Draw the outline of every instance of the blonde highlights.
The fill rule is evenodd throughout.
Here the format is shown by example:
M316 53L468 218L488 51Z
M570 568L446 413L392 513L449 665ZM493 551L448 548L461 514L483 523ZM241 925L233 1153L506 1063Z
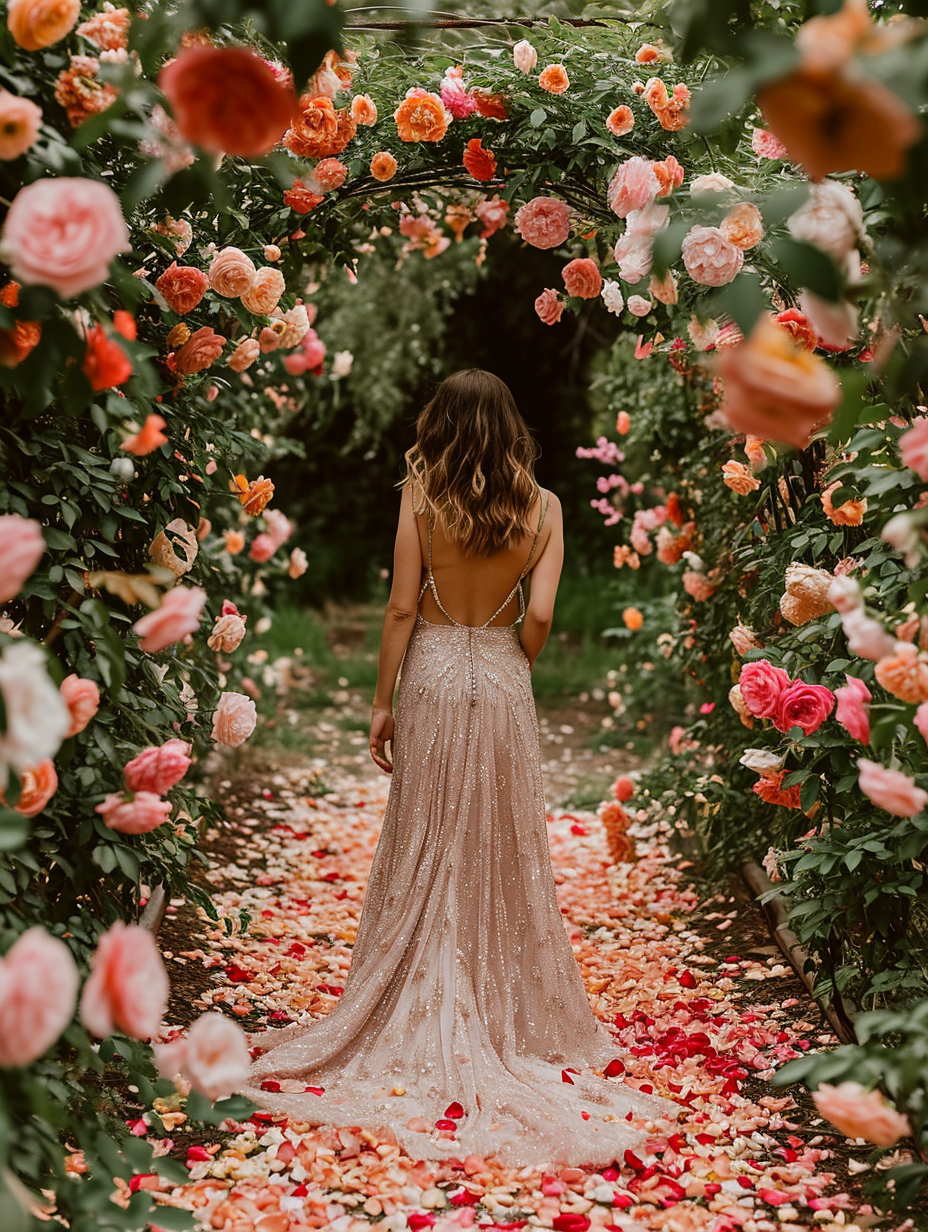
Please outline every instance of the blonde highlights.
M466 556L490 555L506 547L512 539L533 532L527 519L540 491L533 472L538 450L506 384L491 373L478 369L463 370L444 380L416 422L416 444L406 453L407 473L400 486L413 482L413 508L419 513L428 505L441 520L445 536L459 545Z

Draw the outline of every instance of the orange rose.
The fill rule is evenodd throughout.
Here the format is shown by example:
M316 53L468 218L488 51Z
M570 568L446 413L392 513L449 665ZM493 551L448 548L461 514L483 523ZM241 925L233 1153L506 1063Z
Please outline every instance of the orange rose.
M759 480L755 477L750 468L737 461L729 461L722 466L723 482L729 489L739 495L747 495L759 488L760 484Z
M496 157L491 151L482 149L482 138L473 138L468 142L463 154L463 164L467 171L474 179L484 182L492 180L496 173Z
M153 413L147 415L144 425L138 433L129 437L122 443L121 448L137 456L145 456L167 442L168 438L162 430L166 426L166 422L162 416Z
M752 790L764 801L771 804L797 810L801 807L800 788L798 784L783 788L783 780L790 771L782 769L771 774L762 776L753 786Z
M509 114L504 96L498 93L492 93L476 89L471 92L477 106L477 113L483 117L499 120L506 120Z
M642 94L643 99L666 131L678 131L688 124L688 108L690 100L690 91L685 84L679 83L673 87L673 92L669 95L665 84L660 78L652 78L645 84Z
M406 142L440 142L447 132L448 117L440 96L422 91L406 98L401 102L394 114L400 139Z
M311 190L301 183L300 179L295 179L292 189L283 192L283 202L297 214L307 214L324 200L324 196Z
M234 556L239 554L244 550L245 544L245 537L241 532L234 530L227 530L223 536L225 549L228 554Z
M240 502L246 513L253 517L260 515L272 498L274 491L274 485L272 481L261 475L250 483L243 474L239 474L234 477L231 486L233 491L237 491Z
M17 320L12 328L0 329L0 365L10 368L16 366L24 360L38 344L41 339L41 324L34 322ZM20 287L18 283L10 281L0 291L0 302L8 308L12 309L18 306Z
M80 14L80 0L9 0L7 22L12 38L17 45L27 51L37 51L52 45L65 37L74 27Z
M635 52L635 61L638 63L655 63L661 59L661 55L657 48L651 44L645 43Z
M878 661L875 670L876 679L890 694L907 703L914 704L928 701L928 662L913 643L897 642L894 653Z
M840 481L836 481L823 490L821 494L821 502L823 510L832 523L839 526L861 526L868 507L866 498L847 500L835 509L830 495L837 490L840 485Z
M550 93L559 95L564 93L569 89L570 83L566 69L560 64L554 64L546 67L539 76L538 83L541 88Z
M323 95L311 96L305 95L300 99L298 115L284 136L284 146L300 158L324 158L340 154L355 135L357 126L347 109L336 110L331 99Z
M52 759L45 759L37 765L23 772L21 793L14 810L27 817L34 817L42 811L51 799L58 787L58 778Z
M156 288L165 300L171 310L178 314L183 315L193 310L201 301L210 284L207 275L194 267L178 266L175 261L162 273L155 283Z
M366 93L362 95L355 95L351 102L350 111L352 118L357 125L364 126L372 126L376 123L378 116L377 107Z
M387 182L396 174L398 167L397 161L393 155L388 152L382 151L373 156L370 165L370 174L377 180L381 182Z
M627 607L622 614L622 618L626 628L633 632L639 630L643 627L644 619L643 615L639 609L635 607Z
M622 137L633 130L635 123L634 112L626 105L620 105L611 112L605 122L608 131L615 137Z

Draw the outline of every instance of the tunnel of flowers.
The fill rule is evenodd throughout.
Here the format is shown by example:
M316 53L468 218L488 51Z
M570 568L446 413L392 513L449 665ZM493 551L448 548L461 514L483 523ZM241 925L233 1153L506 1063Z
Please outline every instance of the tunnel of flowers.
M464 0L447 11L308 0L3 0L0 58L0 1230L292 1232L475 1228L697 1232L928 1230L928 6L921 0ZM606 1079L673 1100L679 1117L647 1122L647 1144L604 1167L520 1168L454 1150L462 1106L410 1125L442 1146L441 1160L416 1160L370 1128L301 1124L237 1094L266 1032L328 1014L343 989L389 785L366 753L376 639L389 584L402 462L417 411L443 376L474 365L503 375L542 444L538 478L562 496L568 551L551 641L535 672L557 897L593 1010L617 1043Z

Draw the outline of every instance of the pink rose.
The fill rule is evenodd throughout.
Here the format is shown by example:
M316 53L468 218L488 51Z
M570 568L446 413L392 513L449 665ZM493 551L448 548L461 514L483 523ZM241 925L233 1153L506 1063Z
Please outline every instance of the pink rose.
M776 160L787 158L787 150L785 145L769 131L755 127L752 133L752 150L758 157Z
M95 682L72 673L63 680L59 691L70 712L71 724L64 738L73 736L84 730L98 711L100 703L99 688Z
M899 444L902 461L905 466L912 470L924 481L928 482L928 417L919 417L913 423L910 429L899 438Z
M227 1097L235 1092L247 1078L251 1063L246 1036L239 1025L217 1011L211 1011L200 1016L191 1026L186 1039L180 1039L167 1045L155 1045L155 1054L159 1069L164 1077L172 1078L179 1073L188 1079L192 1086L213 1101Z
M483 225L483 229L480 234L480 238L487 239L505 226L508 218L509 208L509 203L496 196L479 202L474 208L477 217Z
M294 524L281 511L274 509L267 509L263 515L268 533L278 547L282 546L294 531Z
M307 571L308 565L308 560L305 551L298 547L292 550L289 560L288 576L294 580L302 576Z
M118 1029L135 1038L145 1040L157 1035L167 1006L169 991L168 977L154 938L148 930L118 921L100 937L92 962L92 971L84 986L80 1003L81 1020L88 1031L99 1038L105 1038Z
M597 298L601 292L603 281L596 262L588 258L577 258L568 263L562 270L562 275L566 290L568 295L586 299Z
M547 325L556 324L561 318L564 306L556 290L547 287L536 299L534 305L536 313L541 321Z
M48 1051L70 1023L73 1016L79 984L78 969L65 942L51 936L40 925L23 932L0 961L0 1068L27 1066Z
M111 793L93 810L100 814L105 825L112 830L133 835L148 833L155 829L166 821L172 809L172 804L150 791L138 791L128 797L121 793Z
M326 356L326 347L314 329L310 327L303 337L300 349L292 354L285 357L283 361L285 367L291 375L298 375L321 368Z
M843 726L850 736L864 744L868 744L870 740L869 703L872 698L871 692L863 681L857 677L846 675L847 685L834 690L837 701L836 719Z
M212 737L215 742L230 747L238 747L252 734L256 726L257 716L255 704L253 700L237 692L228 691L222 693L214 717Z
M860 758L858 764L860 789L876 806L896 816L911 817L921 812L928 803L928 793L917 786L912 778L899 771L886 768L868 759Z
M209 648L217 652L230 653L239 647L246 633L245 620L239 614L227 614L217 618L207 643Z
M127 788L132 792L164 795L181 780L192 763L189 756L191 745L174 737L160 746L148 747L125 765L123 772Z
M696 225L685 235L682 246L682 254L685 267L692 278L702 285L717 287L730 283L743 267L743 250L727 240L720 228Z
M15 514L0 515L0 603L6 603L17 597L25 583L35 570L46 548L40 522Z
M202 610L207 598L206 590L197 587L177 586L165 594L159 607L136 621L132 628L140 638L140 648L147 653L156 653L177 642L198 629Z
M266 533L260 533L253 539L249 552L249 557L258 563L264 563L272 557L277 549L277 544L272 536Z
M825 686L806 683L798 679L788 685L779 695L776 712L774 716L774 725L783 733L789 732L793 727L798 726L802 728L804 735L809 735L818 729L834 708L836 696Z
M766 658L743 665L739 677L739 682L745 703L751 714L761 718L772 718L777 711L781 695L791 684L787 671L772 665Z
M862 608L856 608L842 614L843 629L848 640L848 649L855 656L877 662L894 654L897 642L887 631L881 622L866 616Z
M624 218L633 210L644 208L656 199L661 190L661 184L652 161L639 156L633 156L620 164L613 176L607 189L607 198L609 206L619 217Z
M563 201L551 197L539 196L532 199L518 210L515 216L515 227L520 237L532 246L542 249L548 249L560 246L568 239L570 232L570 209Z
M41 108L28 99L16 96L0 87L0 160L11 160L19 157L33 146L38 138L42 116Z
M446 76L441 83L440 96L443 103L454 119L463 119L477 111L477 98L467 90L460 78Z
M13 201L4 224L0 244L0 259L8 265L14 279L25 285L48 285L63 299L70 299L105 282L114 258L131 247L127 228L117 196L107 184L83 178L60 177L39 179L20 189Z
M877 1090L867 1090L858 1082L846 1081L836 1086L822 1082L811 1094L819 1113L850 1138L863 1138L881 1147L891 1147L901 1138L911 1135L913 1131L908 1119L893 1108Z

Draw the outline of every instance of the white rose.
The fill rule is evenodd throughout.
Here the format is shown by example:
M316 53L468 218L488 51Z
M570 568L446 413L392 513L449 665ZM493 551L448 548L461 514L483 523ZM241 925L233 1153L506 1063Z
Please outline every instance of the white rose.
M839 262L843 262L858 243L863 233L863 213L861 204L850 188L844 184L834 180L826 179L810 186L810 195L804 205L787 220L788 229L795 238L812 243L832 254Z
M863 599L860 585L854 578L847 576L836 577L828 589L828 598L838 612L842 615L863 608Z
M624 308L624 297L620 286L618 282L614 280L605 280L602 288L601 295L604 305L608 311L617 315L621 314Z
M786 753L776 753L769 750L749 748L744 751L738 763L761 775L771 775L780 769L786 757Z
M56 754L71 724L71 714L57 688L48 675L45 655L34 642L24 640L7 646L0 657L0 693L5 711L5 731L0 734L0 787L6 786L10 766L19 774Z
M720 173L713 172L694 178L690 184L690 192L691 196L713 192L723 192L735 187L733 181Z
M331 375L332 379L339 379L348 376L352 370L353 362L353 354L348 350L335 352L331 369Z

